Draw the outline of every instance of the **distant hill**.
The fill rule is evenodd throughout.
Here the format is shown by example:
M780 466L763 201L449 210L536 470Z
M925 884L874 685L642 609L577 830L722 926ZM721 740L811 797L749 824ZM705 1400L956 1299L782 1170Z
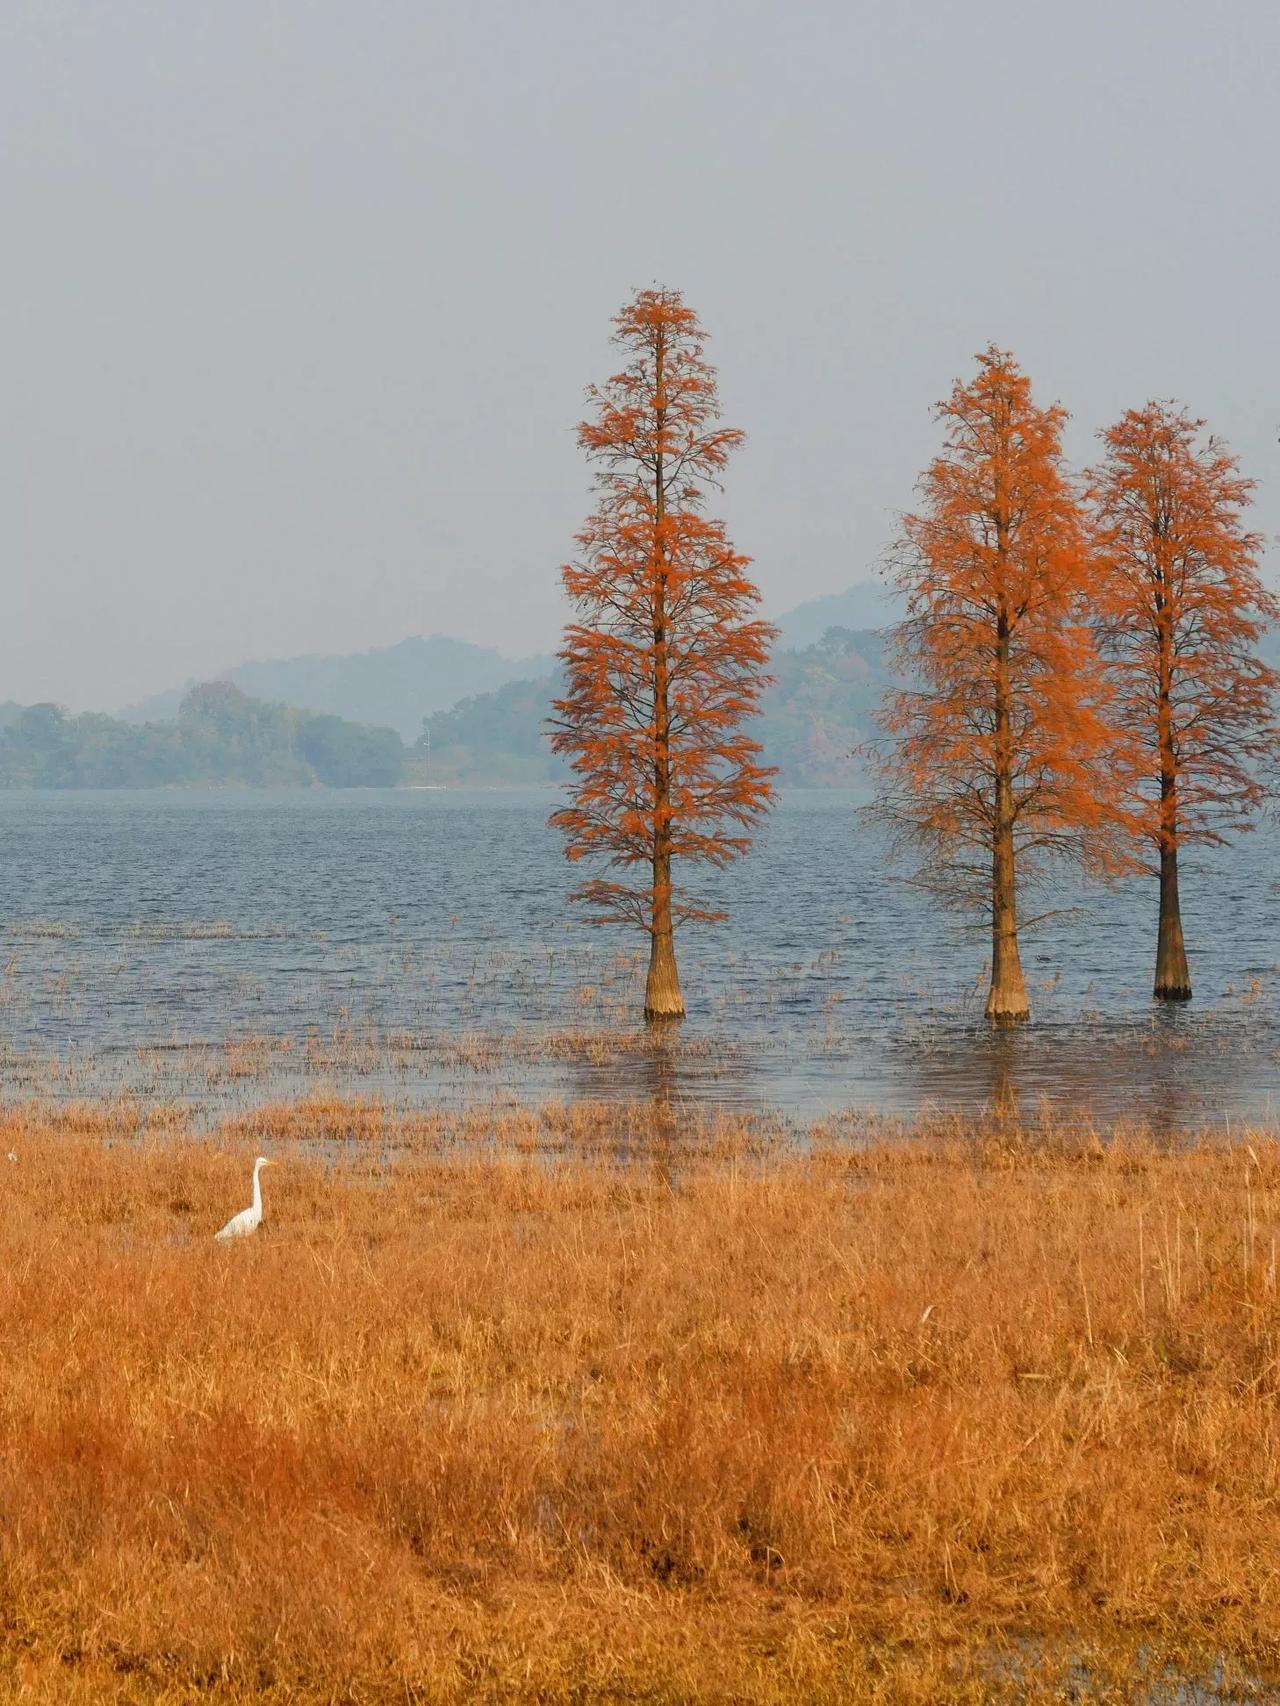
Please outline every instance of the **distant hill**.
M507 682L544 675L554 666L548 655L513 660L492 649L444 636L411 637L392 646L346 655L306 655L287 659L246 662L222 673L219 679L233 683L249 695L358 722L394 728L405 740L416 740L426 716L449 708L465 697L493 691ZM176 716L190 683L125 708L120 719L132 723L167 721Z
M764 696L755 735L763 747L766 762L777 767L782 785L819 787L847 785L859 779L864 771L853 750L873 735L873 717L885 688L893 678L882 632L832 627L814 644L798 649L779 649L770 663L775 682Z
M873 734L873 715L892 676L884 630L851 629L829 627L816 643L798 647L779 646L770 663L775 682L765 693L751 733L763 745L766 762L778 768L780 784L792 786L840 786L857 782L862 770L853 752ZM476 696L428 719L423 736L410 756L410 772L416 780L452 784L495 785L551 782L564 779L568 768L551 751L545 733L550 704L558 689L559 676L547 675L535 680L510 683L492 693ZM1280 633L1270 632L1259 649L1274 667L1280 667ZM792 615L840 601L819 600ZM804 632L806 618L791 628Z
M556 666L552 655L510 659L494 649L444 636L409 637L395 645L357 653L328 655L310 654L283 659L249 661L220 672L218 679L231 682L253 697L395 729L407 743L417 741L425 719L494 692L509 684L539 680L552 674ZM866 632L897 620L898 604L878 583L866 582L798 606L777 618L782 646L799 651L818 643L829 628ZM173 720L192 681L123 708L119 719L132 724Z
M773 619L780 632L779 646L794 650L801 650L819 643L829 629L859 632L882 629L897 622L904 612L901 596L877 581L865 581L851 586L843 592L824 596L801 604Z
M359 654L248 663L228 672L222 681L239 688L248 705L262 703L275 732L259 767L264 780L381 781L404 778L420 782L499 785L561 781L567 769L550 751L544 728L559 677L553 657L512 660L492 649L434 635ZM795 607L776 619L782 637L770 665L777 682L765 693L755 733L784 785L835 786L855 780L860 772L852 751L870 736L875 708L890 677L883 630L902 617L901 600L875 582L865 582ZM36 785L145 785L145 780L211 779L207 766L196 779L173 756L174 724L193 697L188 688L157 696L125 712L120 722L104 717L69 718L54 708L0 704L0 785L19 785L36 771L77 779ZM69 770L55 762L14 756L33 739L59 747L69 740L78 753ZM1280 631L1272 629L1259 646L1264 659L1280 668ZM233 780L252 781L254 763L243 755ZM312 756L300 745L302 727L311 727ZM131 745L128 736L142 722L151 730ZM207 684L195 693L198 705L213 688ZM40 729L30 720L37 711L46 720ZM340 763L329 754L326 742L343 755ZM394 735L411 744L401 751Z
M790 786L846 785L860 774L851 750L871 734L871 716L889 676L880 633L833 628L815 646L776 652L771 667L776 680L762 698L762 713L751 729L764 748L766 762L779 767L779 781ZM493 693L477 696L429 719L411 761L416 780L490 785L549 782L564 778L568 769L552 752L546 737L546 721L559 678L549 674L537 680L508 684Z
M334 786L394 786L403 779L404 747L395 730L368 726L251 698L231 683L216 682L197 686L183 698L175 720L138 725L95 713L73 716L52 703L20 708L0 724L0 787L105 788L219 783L264 786L324 784Z
M551 751L545 730L551 702L562 686L559 672L507 684L493 692L466 698L454 707L427 718L411 759L413 779L423 782L495 785L531 784L559 780L568 773L565 764Z
M851 586L843 592L824 596L798 605L772 619L779 630L779 648L801 650L819 643L830 629L854 631L882 630L899 622L905 614L905 604L901 594L877 581L865 581ZM1258 647L1259 655L1274 668L1280 668L1280 625L1275 625L1263 634Z

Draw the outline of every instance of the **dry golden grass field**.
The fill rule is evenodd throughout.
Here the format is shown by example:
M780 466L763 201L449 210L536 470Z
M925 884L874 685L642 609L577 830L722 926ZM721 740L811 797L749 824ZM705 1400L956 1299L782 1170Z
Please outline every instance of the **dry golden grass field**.
M1280 1144L1254 1135L1162 1152L1138 1139L1036 1138L949 1123L907 1134L814 1131L799 1149L765 1128L702 1124L678 1134L645 1110L570 1109L443 1116L316 1100L193 1133L179 1110L30 1106L0 1114L0 1699L45 1702L766 1702L1172 1699L1175 1676L1215 1678L1219 1697L1263 1698L1280 1664ZM237 1246L211 1234L248 1199L248 1169L259 1148L275 1156L263 1229Z

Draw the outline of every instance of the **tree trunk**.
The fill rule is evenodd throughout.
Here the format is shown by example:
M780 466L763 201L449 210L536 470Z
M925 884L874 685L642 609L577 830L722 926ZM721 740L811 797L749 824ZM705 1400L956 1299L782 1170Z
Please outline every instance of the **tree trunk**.
M1162 777L1162 820L1160 846L1160 889L1158 943L1154 990L1154 999L1169 1001L1189 1001L1192 991L1181 922L1178 877L1178 855L1176 825L1176 786L1166 801Z
M997 835L993 853L992 959L990 988L986 1005L986 1018L997 1024L1012 1024L1027 1020L1030 1012L1018 945L1012 826L1009 822Z
M996 656L995 731L995 816L993 832L992 920L992 958L990 987L985 1011L987 1019L1000 1026L1028 1020L1029 1006L1020 960L1017 926L1012 767L1011 695L1009 665L1009 623L1003 612L998 621Z
M660 330L655 353L655 389L658 400L656 411L658 449L655 462L655 518L659 573L653 612L654 695L654 784L651 949L644 1013L647 1021L682 1019L685 1013L675 956L672 899L670 733L667 620L664 567L665 476L662 437L665 423L664 390L665 340Z
M1160 767L1160 816L1159 823L1160 891L1157 959L1153 995L1157 1000L1189 1001L1192 993L1181 922L1178 877L1178 770L1173 727L1173 638L1170 611L1172 600L1167 594L1158 596L1159 667L1157 725Z
M685 1012L675 955L671 900L670 854L655 856L653 871L654 890L650 964L647 979L644 1011L646 1020L666 1020L683 1018Z

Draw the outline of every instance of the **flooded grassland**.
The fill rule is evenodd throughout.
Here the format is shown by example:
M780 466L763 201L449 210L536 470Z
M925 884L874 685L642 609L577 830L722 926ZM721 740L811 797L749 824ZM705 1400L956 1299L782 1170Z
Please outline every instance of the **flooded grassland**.
M0 1695L35 1702L638 1700L881 1702L1266 1699L1280 1670L1280 1143L1262 1132L1215 1133L1177 1150L1117 1131L1107 1143L954 1118L900 1131L846 1120L780 1144L773 1121L586 1103L463 1115L319 1098L203 1120L162 1104L30 1104L1 1115L0 1453ZM235 1247L212 1234L246 1199L253 1154L272 1153L262 1229Z

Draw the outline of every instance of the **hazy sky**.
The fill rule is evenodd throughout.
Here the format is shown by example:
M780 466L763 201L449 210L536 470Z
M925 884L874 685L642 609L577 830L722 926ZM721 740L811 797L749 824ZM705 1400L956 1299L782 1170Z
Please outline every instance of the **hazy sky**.
M712 332L727 420L749 432L722 508L774 611L866 576L936 441L928 407L993 339L1016 350L1043 398L1071 408L1073 455L1127 405L1174 395L1211 420L1259 481L1258 525L1280 532L1280 102L1280 9L1273 0L860 4L551 0L522 4L367 0L5 0L0 9L0 177L3 191L0 697L108 707L250 657L357 649L437 630L527 651L553 644L561 618L556 570L588 505L588 476L572 437L586 383L611 371L607 322L635 285L680 286Z

